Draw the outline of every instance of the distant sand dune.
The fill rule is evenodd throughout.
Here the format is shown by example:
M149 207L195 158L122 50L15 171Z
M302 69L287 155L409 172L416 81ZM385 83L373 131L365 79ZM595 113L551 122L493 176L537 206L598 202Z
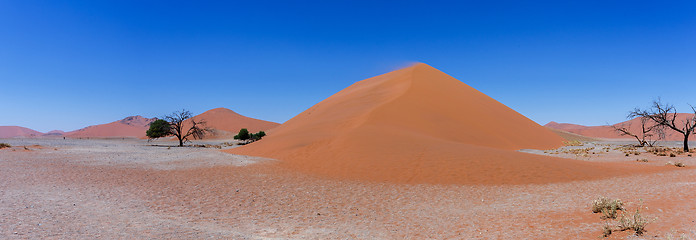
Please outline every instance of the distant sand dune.
M17 126L0 126L0 138L5 138L26 137L37 137L43 135L43 133L28 128Z
M204 119L207 127L217 130L212 134L205 137L208 138L220 138L231 137L235 135L243 128L247 128L250 132L267 131L279 125L278 123L256 119L244 116L226 108L215 108L198 115L193 118L197 120ZM186 122L190 124L190 120Z
M600 138L627 139L627 138L633 138L629 136L622 136L611 126L606 125L602 126L588 126L565 123L558 123L552 121L545 125L546 127L565 131L589 137ZM631 132L638 134L642 133L640 118L635 118L633 119L612 125L619 127L621 126L628 127ZM666 135L664 140L671 141L683 141L683 135L671 130L665 130ZM676 123L681 123L688 118L692 118L694 114L686 113L678 113L677 116Z
M89 137L94 138L119 138L123 137L134 138L144 138L150 123L157 119L155 118L147 118L140 116L132 116L110 123L90 126L77 130L65 133L64 135L71 138L85 138Z

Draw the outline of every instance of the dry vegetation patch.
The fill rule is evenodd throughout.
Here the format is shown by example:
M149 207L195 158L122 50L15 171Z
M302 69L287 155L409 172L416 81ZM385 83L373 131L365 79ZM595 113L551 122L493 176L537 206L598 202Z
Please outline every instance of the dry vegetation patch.
M582 142L577 140L574 140L570 141L566 141L563 143L567 146L582 146L585 144Z
M601 197L593 201L592 206L592 213L601 213L603 214L602 218L607 219L613 219L617 217L617 211L624 210L624 206L623 202L619 199L610 199L605 197Z
M671 162L667 162L666 165L672 165L678 167L685 167L686 165L684 163L680 162L674 162L674 163L670 161Z
M639 236L646 232L645 227L649 221L643 217L640 212L640 207L631 215L622 214L620 219L618 221L618 230L622 231L631 230L635 232L635 234Z
M602 213L601 219L605 220L604 225L602 225L602 237L609 237L614 231L625 231L629 230L634 231L635 235L640 236L646 232L645 228L649 221L642 215L640 211L643 206L639 206L634 212L626 214L624 204L620 199L610 199L605 197L601 197L593 201L592 208L593 213ZM622 211L619 218L616 218L619 216L618 211ZM614 223L611 219L617 219Z
M11 148L11 145L6 143L0 143L0 149L7 148Z

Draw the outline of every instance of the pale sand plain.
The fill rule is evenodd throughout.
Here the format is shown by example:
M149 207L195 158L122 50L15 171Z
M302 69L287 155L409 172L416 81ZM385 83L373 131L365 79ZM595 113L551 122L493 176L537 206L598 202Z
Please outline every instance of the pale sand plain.
M0 239L79 239L112 238L136 239L165 238L184 239L199 238L250 239L595 239L600 236L604 220L590 211L590 202L600 196L622 199L631 211L641 204L644 216L650 219L645 236L635 237L628 231L611 234L613 239L635 238L648 239L695 239L696 234L696 158L683 154L673 158L644 153L627 157L615 147L631 142L589 143L556 151L525 151L604 164L647 165L661 170L587 180L523 184L412 184L333 178L296 171L274 160L223 153L217 148L162 147L143 140L1 139L14 147L0 150ZM565 149L591 147L596 154L563 153ZM666 165L667 161L686 163L686 169ZM221 140L202 142L196 144L220 144ZM164 141L153 143L159 145L175 144ZM636 162L637 158L646 158L648 162Z

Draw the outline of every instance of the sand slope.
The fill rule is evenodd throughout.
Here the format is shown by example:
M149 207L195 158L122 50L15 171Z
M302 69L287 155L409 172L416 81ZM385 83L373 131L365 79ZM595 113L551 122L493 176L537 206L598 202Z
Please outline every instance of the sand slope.
M197 120L204 119L206 122L206 126L215 130L212 135L206 137L208 138L225 137L230 137L236 135L241 128L246 128L251 132L266 131L280 125L280 124L273 122L261 120L244 116L226 108L216 108L207 111L192 118Z
M412 183L466 183L487 184L510 183L541 183L553 181L568 181L607 176L627 171L611 166L602 166L592 163L520 153L514 150L527 148L549 149L561 146L563 139L547 129L471 87L425 64L416 65L358 82L317 104L275 129L273 133L263 140L228 152L280 159L284 165L308 173L331 177L365 180Z
M598 138L594 138L581 135L558 129L549 127L546 127L550 130L566 140L567 141L579 141L583 142L596 141L602 141L602 139Z
M89 126L81 129L65 133L64 135L68 137L75 138L89 137L96 138L115 138L119 137L140 138L144 138L146 132L149 128L149 124L157 118L147 118L140 116L130 116L118 121L104 124Z
M54 136L54 137L58 136L62 136L66 133L64 131L60 130L53 130L48 132L42 135L45 137L49 137Z
M42 133L28 128L17 126L0 126L0 138L4 138L25 137L36 137L41 136L44 134Z
M547 127L561 130L585 136L589 137L606 138L633 138L629 136L622 136L618 133L610 126L588 126L565 123L558 123L553 121L544 125ZM615 124L612 126L624 126L629 127L630 131L634 133L642 133L640 119L635 118L627 121ZM683 135L671 130L666 130L665 140L674 141L683 141ZM676 122L679 123L688 118L692 118L695 114L683 113L678 113Z

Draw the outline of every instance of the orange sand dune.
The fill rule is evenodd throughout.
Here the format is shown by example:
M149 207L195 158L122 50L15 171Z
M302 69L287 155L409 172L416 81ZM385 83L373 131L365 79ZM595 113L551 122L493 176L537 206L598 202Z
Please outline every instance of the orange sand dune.
M545 125L547 127L561 130L585 136L590 137L619 139L620 138L633 138L629 136L622 136L618 133L610 126L587 126L565 123L557 123L552 121ZM637 134L642 133L640 119L635 118L627 121L615 124L612 126L623 126L628 127L631 132ZM667 129L665 132L665 140L674 141L683 141L683 135L672 130ZM676 122L680 123L685 120L694 116L694 114L684 113L678 113Z
M131 116L118 121L105 124L89 126L81 129L65 133L64 135L68 137L75 138L89 137L96 138L114 138L118 137L139 138L144 138L146 132L149 128L149 124L157 118L147 118L140 116Z
M48 132L42 135L45 137L58 136L62 136L66 133L64 131L60 130L53 130Z
M281 124L252 118L241 115L227 108L216 108L207 111L192 118L197 120L204 119L206 122L206 126L215 130L211 136L207 136L212 138L221 137L230 137L235 135L243 128L247 128L250 132L267 131Z
M38 137L43 135L43 133L28 128L17 126L0 126L0 138L5 138L26 137Z
M521 153L514 150L530 148L537 149L552 149L562 145L563 139L547 129L471 87L425 64L419 64L358 82L315 105L277 128L267 138L255 143L226 151L233 153L280 159L283 165L307 173L339 178L407 183L513 184L579 180L610 176L627 172L629 168Z

